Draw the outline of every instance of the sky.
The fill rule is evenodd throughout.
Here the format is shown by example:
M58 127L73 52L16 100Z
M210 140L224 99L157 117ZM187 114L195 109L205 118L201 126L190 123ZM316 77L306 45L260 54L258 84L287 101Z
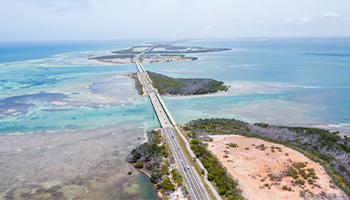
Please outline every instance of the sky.
M187 39L191 38L206 39L265 37L337 37L350 36L350 0L0 0L0 41L63 40L102 40L125 39Z

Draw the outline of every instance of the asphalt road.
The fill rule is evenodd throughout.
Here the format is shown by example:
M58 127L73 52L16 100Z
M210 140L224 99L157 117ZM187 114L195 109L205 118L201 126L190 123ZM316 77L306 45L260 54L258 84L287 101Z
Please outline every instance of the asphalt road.
M136 64L143 83L151 100L153 106L156 113L161 126L163 130L165 136L170 145L172 151L179 165L179 171L182 173L184 181L188 187L188 191L190 195L193 200L200 200L209 199L205 195L203 188L200 186L199 181L195 175L194 169L190 166L178 142L176 137L176 133L170 121L167 116L161 103L161 99L159 95L154 91L156 91L147 79L145 70L141 64L138 60L138 55L133 59ZM166 105L162 102L164 106ZM166 108L165 109L169 112Z

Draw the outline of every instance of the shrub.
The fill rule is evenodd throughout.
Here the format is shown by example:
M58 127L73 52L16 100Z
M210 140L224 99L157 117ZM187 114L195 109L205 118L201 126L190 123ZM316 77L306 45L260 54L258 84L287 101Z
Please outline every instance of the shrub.
M239 146L235 143L230 143L228 144L227 142L226 146L227 145L234 148L238 147Z
M262 151L264 151L267 147L263 144L259 144L261 145L254 147Z
M135 164L135 168L143 168L144 165L143 162L140 162Z
M192 139L190 143L190 144L197 145L200 143L198 139Z
M299 179L295 181L295 184L304 185L305 185L305 181L304 181L300 179Z
M213 175L210 173L207 174L207 178L209 181L213 181L214 179Z
M168 190L169 190L175 191L175 185L173 184L168 176L166 176L162 183L161 184L161 185L163 189L163 191Z
M292 189L286 185L285 184L282 188L283 190L292 191Z

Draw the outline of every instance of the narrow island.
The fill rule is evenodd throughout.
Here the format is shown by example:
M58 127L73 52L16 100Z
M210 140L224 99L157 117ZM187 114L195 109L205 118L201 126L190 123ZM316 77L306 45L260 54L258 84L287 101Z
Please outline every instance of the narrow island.
M223 81L218 81L213 79L205 78L176 78L170 77L157 73L147 71L148 76L152 81L152 86L157 89L160 95L193 95L206 94L213 93L221 91L227 91L229 86L225 86ZM135 86L138 91L138 93L142 95L144 92L143 87L136 73L131 76L135 82Z
M231 50L230 48L211 48L207 47L189 46L174 46L171 44L164 43L162 44L156 44L150 52L151 53L158 54L169 53L173 54L180 53L202 53L215 52ZM145 45L141 45L129 47L125 49L113 51L110 53L117 54L139 54L141 53L150 47L151 47L155 44L143 44Z
M230 48L213 48L190 46L174 46L170 44L146 44L139 46L134 46L123 49L109 52L114 55L98 56L89 56L89 58L87 59L116 64L129 64L133 63L133 59L135 56L140 54L148 48L152 47L150 51L143 55L138 58L142 63L160 63L173 62L192 61L197 60L197 57L188 57L183 54L190 53L203 53L224 51L231 50Z

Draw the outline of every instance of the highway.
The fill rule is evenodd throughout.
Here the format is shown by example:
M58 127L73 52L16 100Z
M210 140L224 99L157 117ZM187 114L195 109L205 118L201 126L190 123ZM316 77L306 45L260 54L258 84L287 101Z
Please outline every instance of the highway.
M163 130L164 135L168 142L174 156L177 161L179 166L179 170L183 176L184 183L187 185L188 191L190 195L192 200L201 200L208 199L207 194L200 184L199 176L197 176L193 173L196 173L192 167L190 167L189 163L186 158L178 142L175 131L172 125L176 126L176 122L171 115L165 104L158 93L153 87L150 82L151 81L148 76L144 69L139 60L139 56L144 54L148 52L156 46L154 45L137 56L135 56L133 60L135 63L139 72L140 78L142 83L146 89L146 91L151 101L158 118L160 124Z

